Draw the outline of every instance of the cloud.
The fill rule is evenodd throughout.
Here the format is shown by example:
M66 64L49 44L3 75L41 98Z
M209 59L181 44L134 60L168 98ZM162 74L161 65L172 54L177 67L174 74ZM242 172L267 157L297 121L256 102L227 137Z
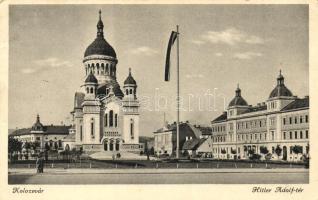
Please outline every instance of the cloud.
M245 60L252 59L254 57L260 57L264 54L256 52L245 52L243 53L237 53L232 56L235 58Z
M146 46L143 46L136 48L132 50L131 51L132 54L139 55L151 56L158 53L158 51Z
M191 42L197 45L200 45L206 43L204 41L200 40L192 40Z
M217 52L219 53L215 53L215 56L219 57L223 56L223 53Z
M228 28L222 31L207 31L200 36L201 40L196 40L201 42L201 45L203 42L206 43L208 42L214 44L221 43L233 46L239 44L237 43L254 44L262 44L264 43L264 39L254 35L250 35L243 31L241 31L235 28Z
M68 61L61 60L57 58L52 58L54 57L50 58L38 60L33 61L34 65L32 65L32 67L27 68L23 68L21 71L21 73L28 74L37 73L35 72L49 70L51 69L65 67L71 67L72 65L72 63Z

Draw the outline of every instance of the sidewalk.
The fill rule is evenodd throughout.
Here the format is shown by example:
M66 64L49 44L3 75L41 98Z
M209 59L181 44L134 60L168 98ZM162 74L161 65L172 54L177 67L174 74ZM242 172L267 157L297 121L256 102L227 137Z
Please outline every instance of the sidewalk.
M72 168L68 169L58 168L44 168L44 174L176 174L181 173L179 174L188 173L309 173L309 169L299 168L277 168L273 169L255 168L220 169L204 169L196 168L162 169L148 169L150 168L145 169L139 168L141 169L104 169L82 168ZM9 174L22 175L29 175L36 174L36 169L22 168L9 168Z

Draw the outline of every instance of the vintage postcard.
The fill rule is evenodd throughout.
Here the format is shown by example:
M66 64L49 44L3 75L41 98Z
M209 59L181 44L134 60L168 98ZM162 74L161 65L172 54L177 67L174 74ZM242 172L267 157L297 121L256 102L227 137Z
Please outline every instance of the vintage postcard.
M168 2L134 1L91 1L80 2L70 1L1 1L1 61L1 148L1 199L106 199L144 199L148 198L163 199L234 199L318 199L313 188L317 187L316 159L317 81L317 33L318 1L236 1Z

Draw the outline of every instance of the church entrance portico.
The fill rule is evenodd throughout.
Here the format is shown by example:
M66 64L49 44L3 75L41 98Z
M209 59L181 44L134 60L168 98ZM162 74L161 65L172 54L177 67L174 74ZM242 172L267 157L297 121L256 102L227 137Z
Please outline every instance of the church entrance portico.
M107 138L103 140L104 151L119 151L121 150L120 145L121 147L121 142L120 138Z

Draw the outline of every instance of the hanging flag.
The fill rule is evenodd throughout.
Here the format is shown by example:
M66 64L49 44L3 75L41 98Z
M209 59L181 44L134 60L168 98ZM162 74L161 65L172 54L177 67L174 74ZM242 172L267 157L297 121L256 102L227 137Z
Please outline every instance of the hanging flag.
M178 36L178 33L174 31L172 31L170 37L167 49L166 59L165 72L165 81L169 81L170 79L170 56L171 48L173 45L175 41Z

